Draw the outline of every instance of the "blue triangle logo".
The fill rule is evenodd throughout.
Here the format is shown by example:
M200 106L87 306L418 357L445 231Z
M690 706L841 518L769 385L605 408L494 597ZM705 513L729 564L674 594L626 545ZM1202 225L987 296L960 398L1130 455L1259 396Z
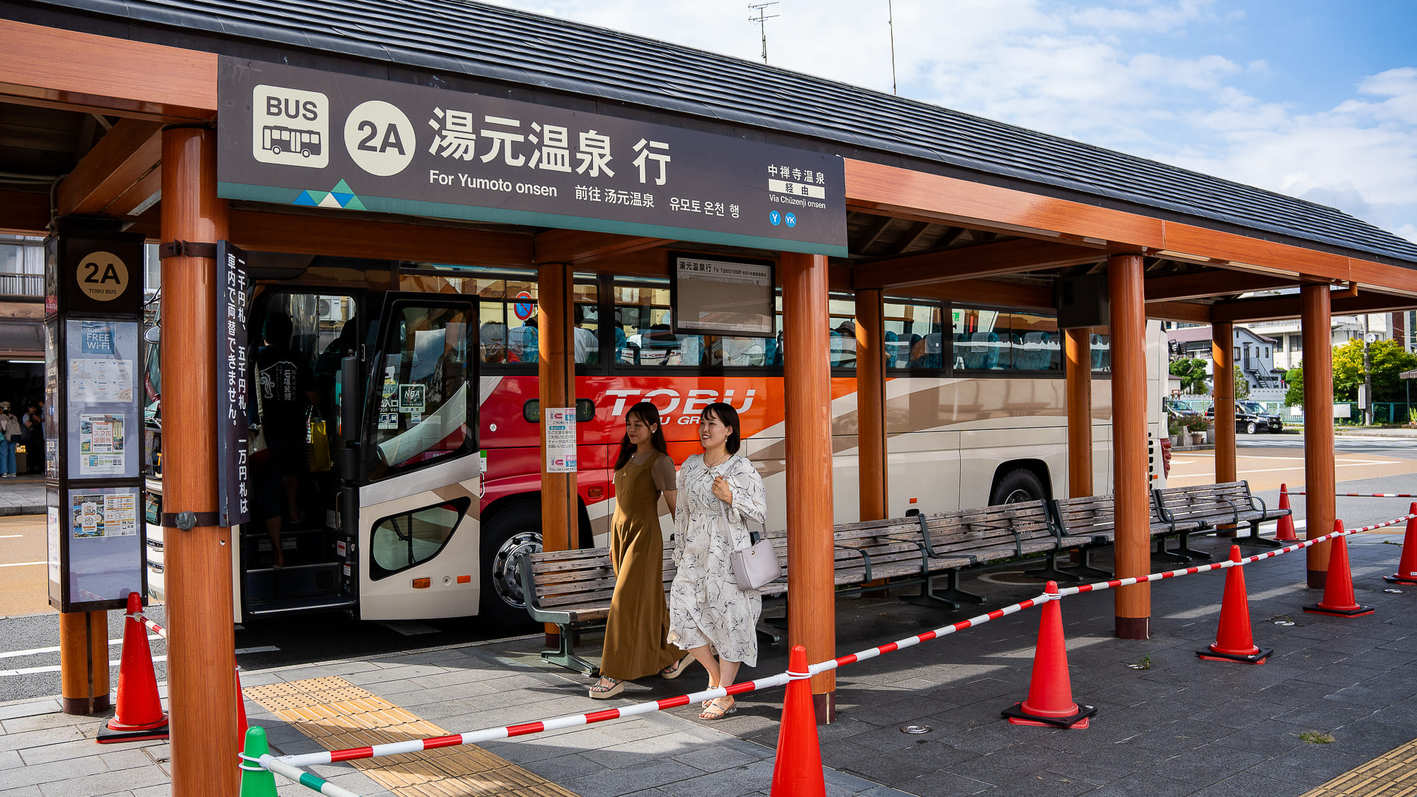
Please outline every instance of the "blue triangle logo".
M310 191L306 190L301 193L294 201L293 204L307 206L316 206L320 203L311 195Z

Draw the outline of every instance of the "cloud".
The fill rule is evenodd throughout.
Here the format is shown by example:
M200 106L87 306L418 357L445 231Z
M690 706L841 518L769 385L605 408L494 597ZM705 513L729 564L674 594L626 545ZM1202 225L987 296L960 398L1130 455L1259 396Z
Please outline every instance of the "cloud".
M894 0L895 65L901 94L953 109L1107 147L1328 204L1412 239L1417 235L1417 63L1354 78L1351 96L1329 107L1315 107L1304 97L1272 97L1272 69L1261 46L1251 46L1253 59L1240 64L1216 52L1209 43L1231 35L1267 42L1265 31L1246 31L1244 14L1213 0L1113 0L1103 3L1032 0ZM781 0L780 18L767 21L769 60L773 65L887 92L891 90L890 41L884 0ZM589 4L575 0L503 0L505 4L752 60L759 58L759 27L748 23L745 1L611 0Z

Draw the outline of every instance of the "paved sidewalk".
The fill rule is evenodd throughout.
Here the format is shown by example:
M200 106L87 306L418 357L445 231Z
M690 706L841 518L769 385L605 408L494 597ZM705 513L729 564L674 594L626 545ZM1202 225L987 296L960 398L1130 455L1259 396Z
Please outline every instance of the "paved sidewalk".
M839 674L840 721L819 729L830 794L1174 795L1299 795L1417 738L1417 587L1390 594L1380 576L1396 567L1398 534L1363 535L1351 547L1358 600L1378 608L1374 616L1346 620L1302 613L1319 595L1302 587L1303 553L1257 563L1246 570L1256 641L1276 652L1265 667L1200 661L1193 652L1213 639L1224 574L1203 574L1153 585L1154 638L1143 643L1112 638L1112 597L1106 592L1068 598L1063 604L1075 698L1100 707L1090 730L1066 731L1008 726L997 713L1026 695L1039 613L1030 610L963 633L843 669ZM769 786L782 692L742 697L739 712L718 723L702 722L690 708L484 745L487 750L581 795L763 794ZM336 675L437 726L458 732L608 707L584 696L589 680L539 662L539 636L482 644L242 674L245 687ZM52 699L0 707L0 795L165 795L167 745L102 748L89 740L101 721L56 715ZM846 653L968 616L881 598L839 600L838 650ZM989 607L1038 593L1038 583L1012 570L968 580L965 587L990 593ZM266 725L280 753L314 752L320 746L249 701L251 722ZM703 684L697 667L676 683L646 678L612 705L666 697ZM349 764L315 768L315 772L361 794L390 794ZM753 678L784 667L785 650L765 648ZM1311 743L1300 736L1310 731L1332 737L1332 743ZM906 724L931 726L923 736L901 733ZM310 794L287 784L281 794Z
M45 514L45 489L43 478L39 476L23 476L15 479L0 481L0 516L24 514Z

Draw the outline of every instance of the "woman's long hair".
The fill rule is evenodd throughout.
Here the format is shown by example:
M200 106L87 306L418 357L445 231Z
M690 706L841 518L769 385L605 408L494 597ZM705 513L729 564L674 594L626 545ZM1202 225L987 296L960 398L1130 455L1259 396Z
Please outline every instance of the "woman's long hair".
M660 453L667 455L667 444L663 433L659 412L652 402L642 401L634 405L627 411L626 418L634 417L647 426L652 428L650 440L651 446ZM627 432L622 439L620 451L613 469L618 470L628 463L637 450L637 446L631 442Z

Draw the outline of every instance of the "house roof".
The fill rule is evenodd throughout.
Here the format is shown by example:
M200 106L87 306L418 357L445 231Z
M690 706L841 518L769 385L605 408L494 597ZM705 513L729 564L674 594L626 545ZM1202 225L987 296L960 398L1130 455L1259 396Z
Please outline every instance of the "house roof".
M877 152L1081 196L1085 200L1244 230L1261 237L1294 240L1417 269L1417 245L1333 208L1130 155L916 101L761 64L550 17L461 0L29 0L21 14L58 11L125 23L126 35L153 40L172 29L221 38L349 56L370 61L512 83L640 106L834 143L842 153L863 158ZM190 36L173 39L195 47Z

